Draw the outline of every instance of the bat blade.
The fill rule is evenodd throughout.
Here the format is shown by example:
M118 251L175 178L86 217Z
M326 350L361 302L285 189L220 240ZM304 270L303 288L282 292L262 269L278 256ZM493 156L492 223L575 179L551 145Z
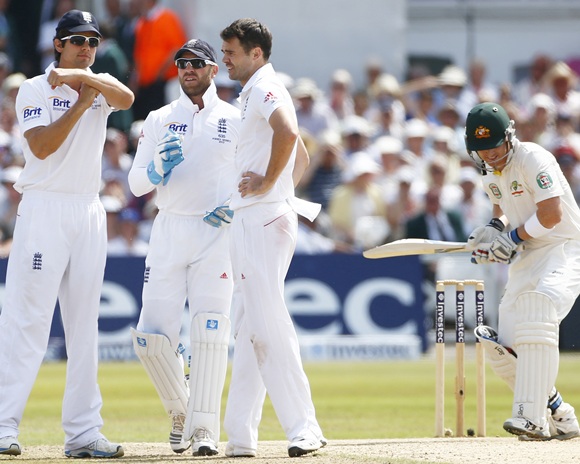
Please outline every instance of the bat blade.
M384 258L402 256L462 252L471 251L467 244L463 242L453 242L434 240L409 238L398 240L364 251L363 256L370 259Z

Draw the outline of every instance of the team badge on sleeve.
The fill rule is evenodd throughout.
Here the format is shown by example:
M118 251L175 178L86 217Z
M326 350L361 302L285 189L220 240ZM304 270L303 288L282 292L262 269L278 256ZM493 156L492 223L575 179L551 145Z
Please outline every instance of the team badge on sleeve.
M553 186L553 182L549 174L545 172L541 172L537 175L536 179L537 183L541 189L548 189L552 187Z

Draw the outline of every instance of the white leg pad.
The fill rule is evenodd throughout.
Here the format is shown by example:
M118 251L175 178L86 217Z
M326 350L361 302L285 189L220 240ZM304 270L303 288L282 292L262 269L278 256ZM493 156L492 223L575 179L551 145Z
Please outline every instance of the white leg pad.
M479 336L476 329L475 333L477 337L484 349L488 363L496 375L506 382L513 392L515 385L517 358L511 350L497 342L496 340L483 336Z
M526 292L519 296L516 302L515 346L517 355L516 378L514 392L513 417L523 417L540 426L545 426L547 413L546 399L553 387L557 376L559 360L558 335L558 322L556 309L552 301L547 295L537 292Z
M143 365L159 396L167 413L172 413L186 414L189 391L185 376L183 357L179 352L172 348L168 338L164 335L144 333L131 328L134 350Z
M192 319L191 330L190 394L185 425L184 438L191 438L196 428L201 427L206 429L215 443L219 443L220 431L220 417L221 401L227 368L230 333L230 321L227 316L215 313L200 313Z

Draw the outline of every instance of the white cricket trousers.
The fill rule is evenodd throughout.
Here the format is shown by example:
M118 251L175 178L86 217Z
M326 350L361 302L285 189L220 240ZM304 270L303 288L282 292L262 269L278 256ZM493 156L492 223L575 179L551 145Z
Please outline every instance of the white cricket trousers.
M229 231L227 227L215 228L203 222L202 216L192 216L178 215L161 211L154 220L146 263L146 273L142 296L143 304L137 329L147 333L162 334L168 337L175 350L179 343L186 298L189 306L190 322L199 313L208 312L222 314L229 317L233 284L229 246Z
M58 297L64 330L68 360L65 391L62 408L62 423L65 434L65 449L80 448L101 437L100 430L103 424L100 413L102 400L97 382L98 360L98 316L106 256L106 218L104 209L97 195L63 194L40 191L26 191L19 206L12 247L9 258L4 302L0 316L0 436L17 436L24 409L46 352L52 319ZM30 427L34 428L34 418L28 418Z
M278 418L289 441L312 432L318 437L322 436L316 417L309 384L302 365L297 335L284 300L284 282L295 247L297 231L297 216L287 203L259 203L235 211L231 229L232 262L235 285L233 312L233 323L235 339L231 381L225 415L224 426L229 442L237 446L256 449L258 441L258 427L267 390Z

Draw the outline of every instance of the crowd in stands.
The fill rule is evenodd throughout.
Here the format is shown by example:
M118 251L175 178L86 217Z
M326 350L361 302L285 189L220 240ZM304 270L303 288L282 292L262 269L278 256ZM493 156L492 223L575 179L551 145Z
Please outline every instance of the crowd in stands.
M490 219L491 206L482 189L479 173L464 147L464 121L469 108L482 101L500 102L514 121L518 140L537 142L555 155L580 202L580 96L577 73L565 62L546 55L536 55L529 64L529 73L522 81L497 84L487 81L485 61L474 60L466 70L452 64L433 74L421 68L409 70L406 80L399 80L377 60L369 59L366 68L366 83L357 88L349 69L337 68L325 83L318 83L306 76L282 75L295 101L302 136L311 155L311 162L296 195L322 204L322 212L315 222L300 221L297 253L354 253L392 240L409 237L464 241L471 231ZM135 198L128 189L127 177L145 116L168 101L174 79L173 53L187 40L179 15L154 0L106 0L107 16L100 21L103 38L93 70L112 74L130 86L136 95L134 108L112 115L103 152L103 185L101 194L108 216L110 255L145 256L151 223L156 211L153 197ZM14 105L15 94L26 75L12 71L3 15L4 0L0 2L0 255L7 255L19 197L11 188L24 162ZM40 26L38 49L42 54L43 66L52 59L53 22L67 10L77 7L75 0L52 0L52 17ZM220 73L215 80L220 97L235 104L239 88Z

